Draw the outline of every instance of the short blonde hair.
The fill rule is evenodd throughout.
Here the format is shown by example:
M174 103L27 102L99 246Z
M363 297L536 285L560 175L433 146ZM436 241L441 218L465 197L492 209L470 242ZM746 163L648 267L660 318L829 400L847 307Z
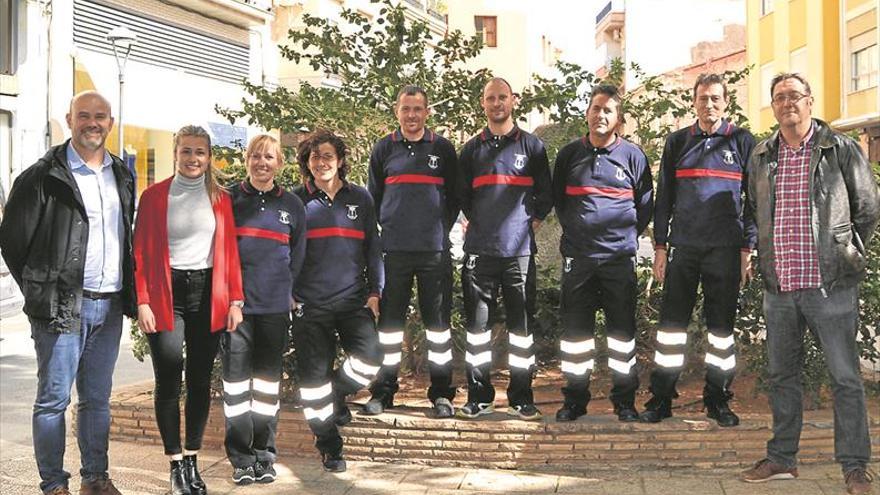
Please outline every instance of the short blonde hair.
M273 136L268 134L261 134L254 137L249 143L245 152L245 162L254 152L270 150L278 158L279 162L283 167L284 163L284 158L279 140Z

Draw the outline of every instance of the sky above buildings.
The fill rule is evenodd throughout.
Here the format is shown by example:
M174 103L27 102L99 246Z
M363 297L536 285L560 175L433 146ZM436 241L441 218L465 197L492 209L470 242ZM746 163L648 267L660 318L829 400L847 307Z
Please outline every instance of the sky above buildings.
M615 5L623 5L626 10L627 57L641 65L649 75L661 73L690 63L690 47L701 41L720 41L723 37L723 26L727 24L745 24L746 13L745 0L615 0ZM564 50L564 58L594 70L601 62L595 54L595 33L596 17L609 0L498 0L500 4L519 8L550 37L554 44Z

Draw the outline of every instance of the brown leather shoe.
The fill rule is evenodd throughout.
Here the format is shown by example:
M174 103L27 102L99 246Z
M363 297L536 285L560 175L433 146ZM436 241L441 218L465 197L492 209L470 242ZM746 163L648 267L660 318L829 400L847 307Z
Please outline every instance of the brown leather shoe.
M759 461L751 468L744 471L740 474L740 479L745 482L758 483L776 480L794 479L798 477L798 472L796 467L788 468L782 465L773 462L766 458Z
M873 480L873 475L864 468L857 468L852 470L851 470L844 475L845 483L847 487L847 493L851 495L862 495L871 493L871 483Z
M72 495L67 487L59 486L54 488L50 491L45 494L46 495Z
M80 489L80 495L122 495L113 484L112 480L108 479L98 479L89 481L83 480Z

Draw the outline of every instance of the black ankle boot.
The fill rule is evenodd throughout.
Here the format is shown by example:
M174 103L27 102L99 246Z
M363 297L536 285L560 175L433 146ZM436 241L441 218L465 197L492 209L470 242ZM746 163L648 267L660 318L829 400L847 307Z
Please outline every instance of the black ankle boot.
M172 460L170 463L170 495L192 495L189 484L186 479L185 472L184 461L180 460Z
M207 495L207 491L206 486L200 475L197 465L197 459L196 455L185 455L183 461L185 477L188 483L191 495Z

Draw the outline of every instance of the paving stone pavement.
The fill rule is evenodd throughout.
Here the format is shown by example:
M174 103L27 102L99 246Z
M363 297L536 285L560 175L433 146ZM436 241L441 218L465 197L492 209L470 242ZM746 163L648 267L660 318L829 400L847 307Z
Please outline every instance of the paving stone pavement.
M220 450L200 452L200 465L211 495L296 493L306 495L473 495L506 493L514 495L558 493L572 495L839 495L846 494L838 466L834 464L814 464L801 466L799 480L780 481L757 485L740 482L736 477L738 470L646 470L631 470L624 462L606 465L599 469L564 473L460 468L362 462L350 462L347 473L333 474L323 472L317 459L281 457L276 465L279 480L270 485L235 486L230 480L231 468ZM156 446L114 441L111 445L111 474L121 492L127 495L151 495L167 493L168 460ZM0 465L0 495L39 494L36 468L30 449L18 446L17 455L5 458ZM67 469L74 472L70 487L78 490L79 478L74 467L78 465L78 450L72 438L67 447ZM880 471L880 464L874 463L871 467L875 472ZM880 488L875 486L875 493L880 495Z

